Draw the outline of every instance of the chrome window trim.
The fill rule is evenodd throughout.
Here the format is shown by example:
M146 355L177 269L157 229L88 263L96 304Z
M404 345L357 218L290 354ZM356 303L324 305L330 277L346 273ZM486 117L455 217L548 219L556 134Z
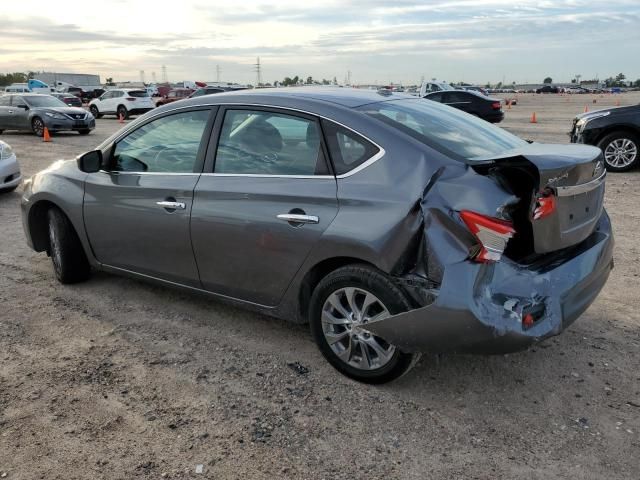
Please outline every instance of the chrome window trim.
M102 169L97 172L102 173L110 175L149 175L154 176L154 175L177 176L200 176L200 173L190 172L147 172L125 171L107 171Z
M261 178L303 178L307 179L316 178L324 179L329 178L342 179L347 178L365 169L383 157L386 153L385 149L367 136L354 129L331 118L315 113L291 107L287 107L276 105L249 103L208 103L195 105L182 106L164 111L150 116L148 120L182 110L204 107L216 107L235 106L258 107L278 109L301 113L315 117L327 120L355 133L374 145L380 150L380 151L353 169L343 174L334 176L320 175L315 176L289 175L249 174L236 174L202 173L202 175L209 176L229 176ZM136 128L129 128L113 140L113 143L118 142ZM147 172L139 172L143 174Z
M588 182L581 184L573 186L564 186L556 187L557 195L560 197L572 196L582 194L590 191L598 187L603 183L606 176L606 170L601 176Z

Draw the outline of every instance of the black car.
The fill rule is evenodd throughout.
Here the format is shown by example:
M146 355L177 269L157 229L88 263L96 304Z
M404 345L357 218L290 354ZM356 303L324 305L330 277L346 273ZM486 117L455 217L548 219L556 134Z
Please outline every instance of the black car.
M619 172L629 170L637 166L640 162L640 105L634 105L590 112L577 115L574 119L570 135L572 143L581 143L595 145L602 149L607 170Z
M548 85L543 86L543 87L536 89L536 93L538 94L545 93L551 93L556 94L560 93L559 88L554 86Z
M190 98L213 94L222 93L228 90L225 89L220 87L202 87L193 92L189 97Z
M55 92L50 95L60 100L67 105L71 107L82 107L82 100L78 97L72 94L68 93L59 93Z
M491 123L500 123L504 118L504 113L502 110L502 105L499 99L488 97L477 92L471 91L450 90L430 93L423 98L442 103L479 117Z

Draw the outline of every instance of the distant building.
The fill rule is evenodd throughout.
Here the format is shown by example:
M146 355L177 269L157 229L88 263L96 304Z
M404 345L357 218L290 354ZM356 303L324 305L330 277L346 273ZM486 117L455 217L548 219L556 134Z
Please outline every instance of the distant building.
M70 85L79 87L86 91L91 91L102 87L99 75L87 74L60 73L50 72L42 72L34 74L34 79L39 80L55 88Z

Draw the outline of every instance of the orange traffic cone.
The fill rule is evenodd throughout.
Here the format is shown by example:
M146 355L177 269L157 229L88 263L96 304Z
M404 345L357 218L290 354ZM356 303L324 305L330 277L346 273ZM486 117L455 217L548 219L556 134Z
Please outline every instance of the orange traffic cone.
M50 134L47 127L44 128L43 137L43 142L51 142L51 139Z
M124 117L121 113L119 116L119 120L117 121L121 124L124 124Z
M587 105L585 105L584 112L585 113L587 113L589 110Z
M537 123L536 113L534 111L531 117L530 122L531 123Z

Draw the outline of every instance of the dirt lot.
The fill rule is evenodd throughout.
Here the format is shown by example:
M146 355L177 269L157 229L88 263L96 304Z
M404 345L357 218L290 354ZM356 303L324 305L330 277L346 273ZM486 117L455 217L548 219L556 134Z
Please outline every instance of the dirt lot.
M24 241L19 211L20 192L0 196L0 479L265 478L354 479L368 478L501 479L525 478L638 479L640 466L640 251L638 240L640 171L609 175L606 203L616 231L616 267L598 300L567 332L527 352L505 356L425 356L412 372L397 382L380 387L361 385L339 375L322 359L306 328L248 313L211 300L110 275L96 274L89 283L65 287L55 282L48 257L30 251ZM573 114L613 104L617 97L521 95L502 126L527 139L565 143ZM14 146L25 174L29 176L58 158L71 157L94 146L120 126L115 119L101 119L92 135L59 134L47 145L29 134L5 133L0 138ZM620 95L621 104L639 103L640 93ZM539 124L527 123L534 110ZM305 368L291 368L296 361Z

